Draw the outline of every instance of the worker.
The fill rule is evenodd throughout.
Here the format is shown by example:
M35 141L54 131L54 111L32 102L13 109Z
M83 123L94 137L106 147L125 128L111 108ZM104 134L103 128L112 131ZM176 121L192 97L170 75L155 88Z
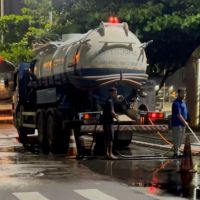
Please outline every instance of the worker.
M186 93L185 89L183 88L179 88L177 91L177 97L174 101L172 105L172 128L174 151L174 157L177 158L182 156L179 150L180 147L183 141L185 134L186 127L188 126L187 119L188 121L188 112L186 104L184 101L184 100Z
M114 106L114 102L117 98L117 90L115 87L111 87L109 90L109 98L107 99L105 104L103 108L103 114L102 118L104 133L104 139L106 158L109 159L117 159L117 157L113 154L113 150L114 132L114 117L117 121L118 119L118 117L116 113L115 114Z

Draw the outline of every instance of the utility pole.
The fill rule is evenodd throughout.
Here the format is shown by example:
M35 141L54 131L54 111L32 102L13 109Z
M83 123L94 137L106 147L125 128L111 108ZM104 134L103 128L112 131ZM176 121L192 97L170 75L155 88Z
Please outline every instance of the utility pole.
M52 1L49 1L49 5L50 9L49 14L49 22L52 26L53 22L53 16L52 5Z
M5 16L4 15L4 0L0 0L1 2L0 6L1 4L1 17ZM2 32L1 38L1 42L3 45L4 40L4 36Z
M1 0L1 17L5 16L4 15L4 0Z

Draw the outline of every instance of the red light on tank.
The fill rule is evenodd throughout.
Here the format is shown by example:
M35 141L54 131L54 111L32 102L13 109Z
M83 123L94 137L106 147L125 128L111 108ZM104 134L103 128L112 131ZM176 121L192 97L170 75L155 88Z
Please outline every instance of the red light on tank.
M114 17L114 23L119 23L119 19L116 17Z
M113 23L114 24L119 23L119 21L118 17L114 16L110 16L108 20L108 23Z
M88 113L84 113L83 115L83 119L86 120L90 119L90 115Z

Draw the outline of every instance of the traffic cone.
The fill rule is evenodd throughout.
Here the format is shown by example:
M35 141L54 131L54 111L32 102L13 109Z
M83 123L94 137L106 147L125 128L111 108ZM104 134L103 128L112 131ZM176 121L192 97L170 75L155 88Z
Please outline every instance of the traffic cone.
M180 172L195 172L194 168L193 167L192 154L191 150L190 139L189 135L187 135L185 140L185 144L183 154L182 160L181 161Z
M67 157L72 158L76 158L77 156L77 148L74 134L74 130L72 129L69 131L71 132L70 135L69 146L68 150Z

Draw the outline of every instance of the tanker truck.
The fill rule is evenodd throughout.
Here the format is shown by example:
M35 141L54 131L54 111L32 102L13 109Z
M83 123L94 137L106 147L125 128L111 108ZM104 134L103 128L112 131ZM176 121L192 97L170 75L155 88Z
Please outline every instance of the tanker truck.
M95 141L97 148L103 148L101 119L102 107L108 96L108 91L111 86L115 86L119 94L118 99L115 103L116 112L122 116L121 123L116 125L118 134L117 145L128 145L131 141L133 130L137 130L137 125L141 130L141 125L138 125L138 106L146 111L145 106L138 105L137 98L139 94L142 95L142 88L146 83L148 76L146 73L147 61L144 49L149 43L141 43L137 37L130 31L127 23L106 23L102 22L96 29L90 30L84 34L70 34L66 41L50 42L35 49L37 53L37 57L34 61L20 64L18 71L15 78L16 82L15 93L13 97L13 113L14 123L19 135L19 141L26 144L27 135L34 133L36 128L38 132L38 140L44 153L49 153L50 151L54 153L63 152L67 150L69 142L69 137L72 127L75 132L77 145L79 148L79 137L83 134L92 132L95 136Z

